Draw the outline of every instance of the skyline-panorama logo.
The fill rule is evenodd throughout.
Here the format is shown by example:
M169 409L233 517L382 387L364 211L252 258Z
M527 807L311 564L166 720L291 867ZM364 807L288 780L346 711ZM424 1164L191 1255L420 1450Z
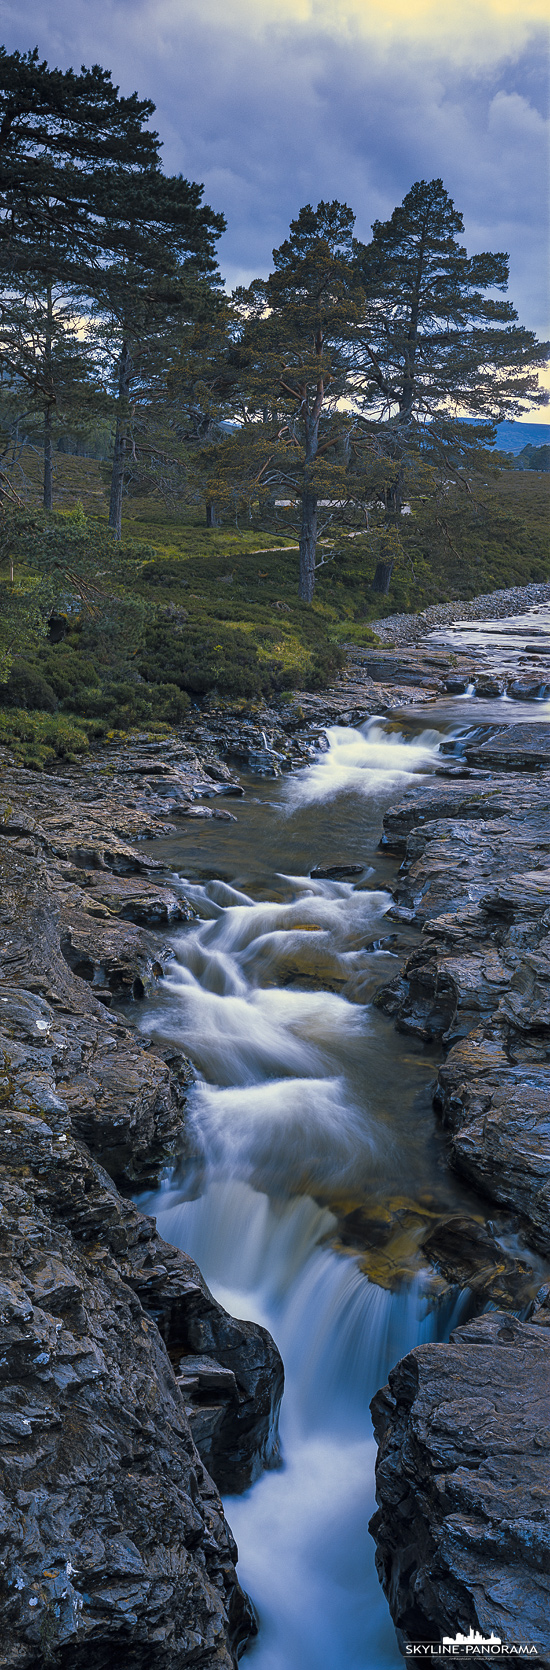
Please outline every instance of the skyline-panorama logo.
M453 1637L444 1636L441 1643L427 1642L413 1642L405 1646L405 1657L429 1658L456 1657L461 1659L465 1657L482 1658L490 1657L502 1664L517 1658L537 1658L539 1654L539 1647L533 1643L509 1643L504 1641L492 1631L490 1636L485 1636L471 1628L467 1635L459 1632Z

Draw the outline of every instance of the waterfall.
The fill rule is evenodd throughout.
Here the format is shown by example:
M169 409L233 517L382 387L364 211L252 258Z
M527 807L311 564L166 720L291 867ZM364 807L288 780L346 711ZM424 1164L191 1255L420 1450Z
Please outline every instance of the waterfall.
M452 1320L429 1309L416 1278L401 1292L386 1291L367 1280L357 1256L335 1249L336 1217L324 1200L357 1192L358 1178L402 1190L407 1163L385 1113L392 1061L401 1046L392 1040L377 1089L378 1022L357 988L378 955L371 948L392 898L384 889L356 891L351 882L286 874L287 901L261 899L219 881L183 883L201 918L175 941L178 959L143 1025L189 1052L199 1075L188 1112L193 1164L146 1201L164 1237L195 1257L214 1293L231 1313L264 1323L280 1345L287 1381L281 1421L283 1467L265 1474L244 1497L227 1500L227 1515L240 1547L239 1574L258 1611L261 1633L246 1656L254 1670L388 1670L402 1662L375 1568L368 1521L374 1506L374 1447L367 1406L394 1362L412 1346L446 1329ZM278 814L287 833L295 807L312 805L312 849L315 853L315 803L346 793L360 802L433 767L441 734L429 731L409 742L377 723L358 731L336 728L329 733L329 752L297 777L279 785Z

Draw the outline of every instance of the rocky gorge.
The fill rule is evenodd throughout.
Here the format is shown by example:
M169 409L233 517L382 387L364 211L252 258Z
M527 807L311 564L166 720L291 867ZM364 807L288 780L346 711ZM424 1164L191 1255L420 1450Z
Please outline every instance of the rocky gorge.
M130 1197L150 1188L185 1145L187 1100L193 1072L184 1052L135 1033L134 1008L155 993L174 961L173 935L196 919L196 902L157 853L174 832L238 819L242 787L237 768L267 780L323 757L327 727L353 728L381 711L390 725L478 684L480 704L500 677L494 665L423 640L419 647L351 652L347 675L334 690L241 714L204 704L171 739L134 738L122 751L115 744L57 776L21 771L5 755L1 780L2 943L0 961L2 1240L3 1663L24 1670L46 1666L177 1670L234 1665L256 1630L254 1612L236 1577L236 1549L218 1494L244 1491L263 1469L278 1467L277 1416L283 1373L278 1349L260 1323L237 1320L212 1296L195 1261L169 1243ZM438 1054L434 1106L444 1134L445 1162L464 1180L480 1209L426 1224L420 1252L440 1291L471 1291L471 1318L453 1330L449 1342L416 1345L396 1366L375 1401L378 1508L373 1524L379 1571L402 1646L472 1629L538 1645L538 1664L550 1664L547 1391L550 1285L533 1279L550 1257L548 1156L550 732L542 720L506 725L504 709L484 713L465 740L444 742L435 774L398 795L385 814L382 841L393 902L385 918L400 972L380 985L374 1003L403 1036ZM366 1250L368 1237L343 1213L340 1238ZM529 688L535 675L529 658L500 680Z

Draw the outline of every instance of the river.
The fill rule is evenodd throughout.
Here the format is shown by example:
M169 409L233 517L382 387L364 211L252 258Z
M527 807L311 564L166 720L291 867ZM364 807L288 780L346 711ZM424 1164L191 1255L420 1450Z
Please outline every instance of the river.
M143 1202L167 1240L193 1254L217 1298L234 1314L265 1323L282 1351L287 1381L281 1419L283 1466L264 1475L245 1496L226 1500L226 1513L239 1544L239 1576L257 1608L261 1632L245 1656L252 1670L390 1670L403 1662L376 1572L368 1522L374 1507L374 1447L368 1401L404 1351L425 1338L445 1337L466 1302L461 1297L430 1304L417 1247L422 1219L464 1204L466 1192L446 1168L431 1106L430 1088L440 1056L399 1035L368 999L398 965L384 941L394 863L378 851L383 809L414 781L440 764L439 745L450 724L430 728L419 717L402 735L390 721L370 721L360 730L335 728L327 733L329 749L297 776L266 782L248 777L236 824L203 823L162 844L200 918L174 940L178 957L142 1022L144 1030L188 1052L199 1074L191 1100L189 1156L158 1193ZM368 1277L364 1250L342 1239L342 1220L355 1209L374 1222L377 1214L395 1215L396 1231L382 1259L380 1281ZM354 877L311 877L312 869L357 865Z

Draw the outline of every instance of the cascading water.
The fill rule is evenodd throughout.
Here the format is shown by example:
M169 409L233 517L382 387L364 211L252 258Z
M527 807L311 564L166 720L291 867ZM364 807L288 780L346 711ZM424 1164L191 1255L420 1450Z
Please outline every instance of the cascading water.
M423 1162L406 1127L415 1081L415 1057L399 1059L399 1044L381 1049L381 1019L360 1000L381 978L379 955L372 947L392 899L383 889L356 890L350 882L280 874L274 880L275 899L259 901L222 881L184 883L202 918L177 943L178 961L143 1025L187 1050L200 1074L190 1105L191 1158L186 1171L147 1202L165 1238L193 1254L216 1295L231 1312L264 1323L275 1337L285 1362L286 1388L281 1424L284 1464L226 1507L240 1550L240 1575L258 1610L262 1630L248 1654L256 1670L385 1670L402 1662L375 1570L368 1522L374 1503L374 1449L367 1404L394 1362L411 1346L442 1331L451 1317L435 1319L415 1281L395 1294L368 1281L356 1257L333 1249L337 1218L323 1201L356 1197L361 1188L393 1190L423 1182ZM287 849L292 850L292 817L309 809L312 858L316 855L319 801L329 821L333 802L346 795L349 813L361 822L365 799L388 799L418 771L432 768L441 734L429 731L410 742L384 731L382 723L356 731L337 728L329 734L329 750L307 771L278 785L275 809ZM388 1095L403 1103L404 1123L396 1128L386 1114ZM406 1093L403 1068L414 1086Z

